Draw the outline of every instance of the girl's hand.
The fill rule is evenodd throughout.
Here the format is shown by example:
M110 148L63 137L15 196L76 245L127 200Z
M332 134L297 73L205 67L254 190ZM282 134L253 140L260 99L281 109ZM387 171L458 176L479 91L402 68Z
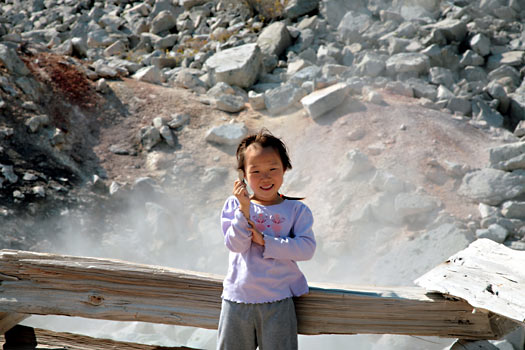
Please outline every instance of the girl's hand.
M245 217L249 220L250 216L250 199L249 194L246 188L246 184L245 183L238 180L237 179L234 183L233 194L238 200L240 204L240 209L243 213Z
M248 229L252 232L252 242L253 242L262 246L266 245L263 237L263 234L255 228L255 226L251 220L249 221L251 225L252 226Z

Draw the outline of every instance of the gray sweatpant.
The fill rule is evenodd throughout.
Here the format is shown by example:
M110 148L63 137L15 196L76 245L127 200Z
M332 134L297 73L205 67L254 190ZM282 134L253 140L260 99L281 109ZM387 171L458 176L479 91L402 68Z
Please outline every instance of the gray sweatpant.
M229 301L223 299L219 323L217 350L251 350L259 347L259 350L295 350L298 348L297 337L297 323L294 304L292 298L288 298L283 300L271 303L249 304L237 303Z

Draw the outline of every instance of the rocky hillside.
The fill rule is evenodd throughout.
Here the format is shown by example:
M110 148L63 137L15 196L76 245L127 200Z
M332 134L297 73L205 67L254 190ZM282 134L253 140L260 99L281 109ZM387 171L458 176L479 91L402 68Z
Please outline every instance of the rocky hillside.
M406 285L478 237L487 237L517 249L525 249L525 29L525 3L519 0L467 1L404 1L286 0L206 1L200 0L98 1L36 0L0 3L0 248L23 249L112 257L224 274L228 257L221 240L217 216L235 178L234 147L243 136L265 126L288 143L294 168L286 175L284 193L303 196L316 215L315 231L319 242L316 258L302 266L311 281Z

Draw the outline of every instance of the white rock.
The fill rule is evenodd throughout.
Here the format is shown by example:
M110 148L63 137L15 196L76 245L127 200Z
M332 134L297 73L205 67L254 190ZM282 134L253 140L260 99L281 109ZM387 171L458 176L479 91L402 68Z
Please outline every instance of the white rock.
M100 78L96 83L96 91L98 91L104 94L108 92L109 90L109 86L104 78Z
M147 66L149 67L144 67L138 70L132 77L132 78L140 81L147 82L155 84L160 84L162 83L164 79L163 78L162 73L157 67L153 66Z
M249 102L250 106L255 110L261 110L265 108L265 102L264 98L265 94L263 93L256 93L255 91L251 90L250 90L248 94Z
M241 140L247 135L248 131L244 123L234 123L232 124L227 124L215 127L214 127L208 131L205 137L206 141L223 145L238 145Z
M346 83L338 83L323 89L318 90L302 98L301 103L312 119L316 119L318 118L327 112L333 109L342 103L348 94L348 87Z
M479 203L478 208L479 211L482 219L485 218L499 214L499 211L497 207L491 206L488 205L483 203Z
M32 193L36 196L42 198L46 197L45 190L44 186L36 186L32 188Z

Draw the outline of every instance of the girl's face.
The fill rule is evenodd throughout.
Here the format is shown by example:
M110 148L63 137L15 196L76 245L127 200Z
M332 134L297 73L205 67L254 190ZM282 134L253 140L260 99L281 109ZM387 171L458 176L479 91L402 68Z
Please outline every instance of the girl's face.
M245 150L245 168L247 181L254 193L252 200L264 205L276 204L283 201L277 193L283 183L284 169L281 159L278 152L274 148L270 147L263 148L258 144L252 144Z

